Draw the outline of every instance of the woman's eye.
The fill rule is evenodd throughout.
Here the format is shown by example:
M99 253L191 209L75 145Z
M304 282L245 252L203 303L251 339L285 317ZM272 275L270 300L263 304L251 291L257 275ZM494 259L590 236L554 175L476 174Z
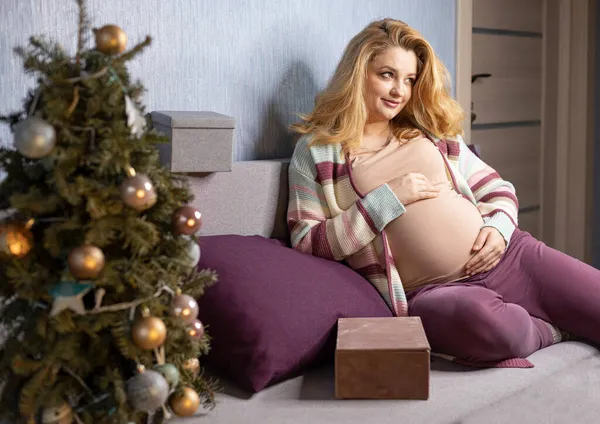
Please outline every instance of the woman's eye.
M407 78L406 81L413 85L414 85L416 81L415 78L409 77L411 78Z
M390 72L385 72L381 74L382 77L387 79L388 78L392 78L393 76L394 75Z

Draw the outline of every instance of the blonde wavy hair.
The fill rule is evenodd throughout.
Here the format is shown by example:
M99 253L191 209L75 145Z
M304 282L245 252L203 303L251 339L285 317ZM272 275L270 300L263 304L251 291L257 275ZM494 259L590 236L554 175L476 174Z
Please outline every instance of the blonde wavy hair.
M392 119L392 134L399 140L408 140L427 133L439 138L450 137L462 134L462 122L464 118L464 112L459 104L450 96L450 78L449 73L428 42L414 29L402 21L390 19L374 21L351 39L327 87L317 95L313 111L307 115L300 115L302 122L291 125L289 129L301 134L311 133L313 137L311 144L341 143L347 152L359 144L368 115L364 99L368 64L378 55L390 47L401 47L416 54L418 63L417 78L409 101L398 115Z

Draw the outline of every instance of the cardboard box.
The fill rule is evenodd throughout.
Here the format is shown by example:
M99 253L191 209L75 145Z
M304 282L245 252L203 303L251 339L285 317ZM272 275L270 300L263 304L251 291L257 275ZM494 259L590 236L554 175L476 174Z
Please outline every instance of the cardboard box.
M234 118L214 112L192 111L152 111L151 116L153 128L169 137L171 143L159 147L161 162L169 167L174 172L230 172L233 160L233 134L235 126Z
M430 363L430 347L419 317L395 317L393 318L342 318L338 320L338 330L335 357L335 394L338 399L429 399Z

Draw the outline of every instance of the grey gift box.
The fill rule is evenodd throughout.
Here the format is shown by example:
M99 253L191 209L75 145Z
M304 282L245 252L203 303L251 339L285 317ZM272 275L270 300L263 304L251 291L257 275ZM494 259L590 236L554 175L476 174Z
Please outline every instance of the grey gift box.
M159 147L160 151L161 162L170 166L170 170L174 172L206 172L231 171L233 147L233 133L235 126L235 119L231 117L214 112L206 111L152 111L151 116L153 128L169 137L170 143Z

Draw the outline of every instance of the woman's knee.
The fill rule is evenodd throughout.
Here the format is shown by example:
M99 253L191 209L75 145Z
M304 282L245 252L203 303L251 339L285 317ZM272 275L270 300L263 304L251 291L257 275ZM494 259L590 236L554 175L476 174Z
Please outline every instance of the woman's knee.
M522 320L530 320L528 313L517 305L506 304L496 297L466 296L464 292L460 297L453 296L450 292L448 296L429 296L414 302L411 308L411 315L417 315L421 317L425 330L433 349L442 349L447 351L442 353L454 354L464 359L487 361L501 360L516 357L525 357L528 353L526 343L521 342L525 333L529 327L529 323Z
M448 326L458 328L470 323L473 318L483 315L488 315L488 308L485 306L490 303L490 299L485 299L480 295L482 290L487 290L487 289L476 287L450 287L437 291L433 291L421 297L415 299L409 303L409 311L410 315L420 316L422 321L426 321L433 325L445 327Z
M533 331L531 323L531 318L526 310L515 304L503 304L504 313L495 315L491 314L486 315L481 325L476 330L476 337L479 337L490 351L490 355L495 360L499 360L513 358L524 358L531 354L531 345L528 341L531 335L529 333Z

